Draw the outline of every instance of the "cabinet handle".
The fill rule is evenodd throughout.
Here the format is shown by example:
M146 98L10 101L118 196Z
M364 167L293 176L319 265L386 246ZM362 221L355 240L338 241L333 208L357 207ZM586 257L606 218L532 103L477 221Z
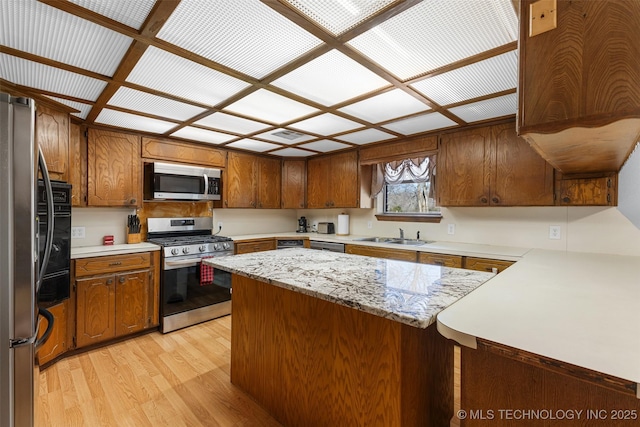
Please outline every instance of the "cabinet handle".
M501 201L496 197L494 197L493 199L492 197L492 202L496 204L497 204Z
M568 203L570 202L570 198L565 196L565 197L562 198L562 200L564 203Z
M488 201L489 200L485 197L482 197L481 200L482 203L487 203Z
M125 278L124 277L120 277L119 280L120 283L124 283L125 282Z
M123 263L119 261L118 261L116 262L109 263L109 266L115 266L120 265Z
M137 199L133 198L130 200L130 204L136 204L136 200Z
M113 283L113 279L108 279L107 282L108 285L111 285Z
M440 266L444 266L444 262L442 261L434 261L434 264Z

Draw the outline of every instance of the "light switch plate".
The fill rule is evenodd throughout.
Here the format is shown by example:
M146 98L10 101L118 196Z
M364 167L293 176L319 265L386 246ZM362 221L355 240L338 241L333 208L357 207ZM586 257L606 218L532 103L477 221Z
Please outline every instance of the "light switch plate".
M557 0L538 0L530 5L529 16L530 20L529 24L530 28L529 35L531 37L557 28Z

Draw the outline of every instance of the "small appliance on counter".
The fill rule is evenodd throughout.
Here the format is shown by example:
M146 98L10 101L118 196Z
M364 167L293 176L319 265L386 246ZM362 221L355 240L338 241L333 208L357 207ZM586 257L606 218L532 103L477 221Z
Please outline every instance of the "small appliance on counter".
M307 231L308 226L307 219L303 216L298 219L298 228L296 231L296 232L301 233L306 233Z
M319 222L318 225L318 231L317 229L318 234L335 234L335 227L333 222Z

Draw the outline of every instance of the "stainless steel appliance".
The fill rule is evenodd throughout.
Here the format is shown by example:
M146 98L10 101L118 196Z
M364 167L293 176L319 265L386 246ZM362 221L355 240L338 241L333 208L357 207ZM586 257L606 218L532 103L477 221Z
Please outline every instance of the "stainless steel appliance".
M0 284L0 426L34 426L39 370L36 354L38 347L47 340L53 327L53 317L46 309L38 307L37 298L51 250L54 226L53 221L53 196L44 158L38 148L34 138L35 105L31 99L13 97L0 92ZM37 210L37 171L39 165L42 172L44 187L48 194L46 209L48 224L45 235L39 235L40 225ZM48 328L38 340L39 315L48 319ZM39 239L45 239L43 257L39 256Z
M298 248L304 248L304 239L277 239L277 249Z
M231 274L227 272L202 265L202 258L234 255L234 242L229 238L212 234L212 217L198 218L151 218L147 219L148 241L162 246L161 305L161 331L164 333L226 315L231 314Z
M323 250L335 252L344 253L345 251L345 245L341 243L328 242L320 241L316 241L312 240L310 243L310 248L317 250Z
M303 216L299 218L298 223L298 227L297 232L302 233L306 233L307 231L308 226L307 219Z
M156 162L144 164L144 199L149 200L221 200L221 170L217 169L202 167Z

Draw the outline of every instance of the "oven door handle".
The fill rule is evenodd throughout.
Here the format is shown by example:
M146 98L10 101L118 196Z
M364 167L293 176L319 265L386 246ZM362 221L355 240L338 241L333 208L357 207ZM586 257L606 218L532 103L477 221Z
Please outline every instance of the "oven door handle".
M167 269L166 267L176 268L179 267L195 266L199 264L201 262L201 258L191 258L187 259L184 259L172 261L168 260L165 260L164 265L165 263L165 269Z

